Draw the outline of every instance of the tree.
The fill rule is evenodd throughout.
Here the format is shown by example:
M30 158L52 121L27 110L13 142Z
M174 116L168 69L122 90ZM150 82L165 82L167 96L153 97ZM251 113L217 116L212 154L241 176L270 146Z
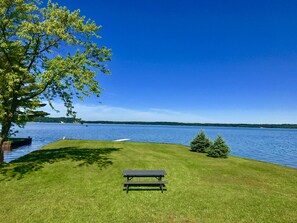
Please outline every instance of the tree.
M96 25L95 22L91 21L80 15L80 11L78 10L71 12L67 9L49 1L44 5L38 0L0 0L0 123L2 124L1 133L1 147L4 140L9 136L12 125L24 126L29 121L36 117L43 116L47 114L38 110L44 106L46 102L54 109L52 101L58 98L63 101L67 111L67 115L75 116L73 104L73 99L77 97L82 100L86 96L93 94L99 98L101 90L96 79L98 73L110 74L105 63L111 59L111 50L103 46L99 46L97 42L101 37L97 34L101 27Z
M227 158L230 152L230 149L228 145L226 144L221 136L218 136L214 142L213 145L211 145L207 153L208 153L208 156L218 158Z
M194 139L191 143L191 151L200 152L204 153L208 151L206 150L211 146L212 142L206 136L204 132L205 131L201 131Z

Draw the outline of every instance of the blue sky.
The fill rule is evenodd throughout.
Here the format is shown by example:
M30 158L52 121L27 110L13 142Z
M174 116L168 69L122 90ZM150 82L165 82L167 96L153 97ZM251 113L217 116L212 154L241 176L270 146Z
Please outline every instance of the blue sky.
M81 14L103 26L99 33L103 38L97 43L112 48L113 54L112 61L107 65L113 74L109 76L99 74L98 80L104 89L99 99L91 98L83 102L76 102L76 107L79 117L88 120L151 121L206 122L233 123L297 123L297 74L297 1L260 1L227 1L155 0L110 0L106 1L84 0L58 0L58 4L67 6L70 10L81 9ZM63 116L62 106L56 101L56 105L62 112L58 114L53 113L54 116Z

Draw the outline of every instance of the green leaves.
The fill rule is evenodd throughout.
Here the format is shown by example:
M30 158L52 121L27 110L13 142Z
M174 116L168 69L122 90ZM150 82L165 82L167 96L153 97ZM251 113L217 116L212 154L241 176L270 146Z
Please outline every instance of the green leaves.
M49 1L46 7L40 9L40 1L34 0L0 0L0 113L0 123L13 122L17 124L26 122L34 115L38 116L41 113L35 113L36 109L40 108L43 100L47 100L50 103L57 98L61 99L66 107L68 114L75 115L73 104L74 97L81 99L92 94L99 97L101 89L96 78L99 73L110 74L110 72L107 68L106 62L111 60L111 50L103 46L99 46L98 42L101 37L98 33L101 27L96 25L94 21L88 20L83 16L81 16L79 10L72 12L67 9ZM6 134L3 129L0 135L5 137Z

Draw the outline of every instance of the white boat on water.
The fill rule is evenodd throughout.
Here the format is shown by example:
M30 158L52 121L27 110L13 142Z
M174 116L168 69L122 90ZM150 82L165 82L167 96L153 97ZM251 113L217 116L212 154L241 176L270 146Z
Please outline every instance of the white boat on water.
M125 139L119 139L113 141L120 142L129 141L131 139L129 139L123 138Z

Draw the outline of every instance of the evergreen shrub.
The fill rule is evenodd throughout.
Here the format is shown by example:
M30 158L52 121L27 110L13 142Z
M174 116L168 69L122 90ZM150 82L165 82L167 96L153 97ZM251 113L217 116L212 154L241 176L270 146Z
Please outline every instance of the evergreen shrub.
M229 147L225 142L221 136L218 136L207 152L209 157L220 158L227 158L230 152L230 148Z
M194 139L191 143L191 151L198 152L206 153L208 149L212 144L211 140L210 139L206 137L205 133L202 130Z

